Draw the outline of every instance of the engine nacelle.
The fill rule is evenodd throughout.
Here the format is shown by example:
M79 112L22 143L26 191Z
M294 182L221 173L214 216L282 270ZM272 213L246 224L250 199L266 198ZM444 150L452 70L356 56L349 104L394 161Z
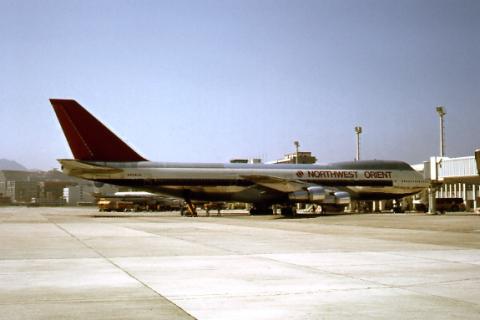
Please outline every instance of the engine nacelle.
M313 187L309 187L305 190L304 190L293 192L289 194L289 198L291 201L298 202L316 203L320 203L324 201L327 195L326 191L323 187L319 186L311 186Z
M308 187L307 190L309 194L309 200L312 202L320 202L326 199L327 194L326 190L322 187L318 186L311 186L313 187Z
M347 205L351 203L351 197L349 193L344 191L339 191L334 193L335 199L336 204L343 205Z
M328 204L342 205L346 205L350 204L351 200L350 193L342 191L332 192L328 192L324 187L318 186L312 186L300 191L293 192L288 195L290 200L293 202L302 203Z
M102 182L95 181L94 184L95 187L99 188L103 187L104 183Z

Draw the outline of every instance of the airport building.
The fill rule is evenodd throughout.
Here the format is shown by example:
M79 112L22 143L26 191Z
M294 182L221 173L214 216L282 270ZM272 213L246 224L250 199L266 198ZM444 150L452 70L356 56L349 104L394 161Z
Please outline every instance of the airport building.
M302 164L314 164L317 160L317 159L314 155L313 157L311 152L295 152L291 153L285 154L284 158L277 160L269 162L267 163L272 164L297 164L295 163Z
M230 163L234 163L249 164L260 164L262 163L262 159L256 158L250 158L252 159L244 158L235 158L230 160Z
M94 203L95 200L94 193L112 194L119 190L117 187L106 184L99 188L94 186L93 182L68 176L57 170L45 171L26 171L0 170L0 202L3 204L21 204L36 205L55 206L68 204L69 205L76 205L79 203Z
M41 174L38 172L21 171L11 170L2 170L0 173L0 193L4 197L9 198L11 202L29 202L33 198L38 197L39 189L38 183L41 179Z
M84 181L83 183L72 186L65 187L63 190L63 197L68 205L74 206L79 205L92 204L96 202L96 196L105 195L112 195L119 191L119 187L113 186L114 185L105 184L100 187L95 186L92 182Z
M20 204L43 203L53 205L59 205L63 204L63 188L68 185L76 184L71 178L56 170L46 172L38 171L18 171L4 170L0 172L0 193L5 197L9 198L9 202L16 204Z

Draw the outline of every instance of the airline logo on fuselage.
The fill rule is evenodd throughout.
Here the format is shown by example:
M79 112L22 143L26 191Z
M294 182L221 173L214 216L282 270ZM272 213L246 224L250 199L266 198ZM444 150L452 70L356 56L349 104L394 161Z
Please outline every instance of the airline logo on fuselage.
M374 170L360 171L338 170L308 170L306 171L297 171L296 175L300 178L306 177L304 178L325 179L392 179L392 171L380 171Z

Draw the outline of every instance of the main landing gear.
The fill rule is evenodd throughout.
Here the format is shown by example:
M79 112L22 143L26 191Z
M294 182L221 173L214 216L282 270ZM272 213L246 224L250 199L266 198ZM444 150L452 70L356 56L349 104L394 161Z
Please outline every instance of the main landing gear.
M195 205L193 205L190 199L185 199L186 205L187 203L187 208L188 212L186 215L183 209L182 209L181 213L182 217L184 215L193 217L197 217L198 216L197 214Z
M259 204L253 204L253 206L250 210L250 214L253 215L273 215L273 210L269 205Z
M404 213L405 211L403 207L402 206L401 200L399 199L395 199L393 208L393 212L396 213Z
M281 208L281 215L285 216L286 217L294 217L296 214L296 207L294 206L286 206Z

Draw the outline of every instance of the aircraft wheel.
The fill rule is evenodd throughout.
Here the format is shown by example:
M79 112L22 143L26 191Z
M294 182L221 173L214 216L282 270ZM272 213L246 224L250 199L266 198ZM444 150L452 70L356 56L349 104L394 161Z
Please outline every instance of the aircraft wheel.
M273 209L269 208L269 206L261 205L254 206L250 209L250 214L253 215L273 215Z
M294 207L284 207L282 208L281 209L281 215L285 216L286 217L294 217L296 213L296 211Z

